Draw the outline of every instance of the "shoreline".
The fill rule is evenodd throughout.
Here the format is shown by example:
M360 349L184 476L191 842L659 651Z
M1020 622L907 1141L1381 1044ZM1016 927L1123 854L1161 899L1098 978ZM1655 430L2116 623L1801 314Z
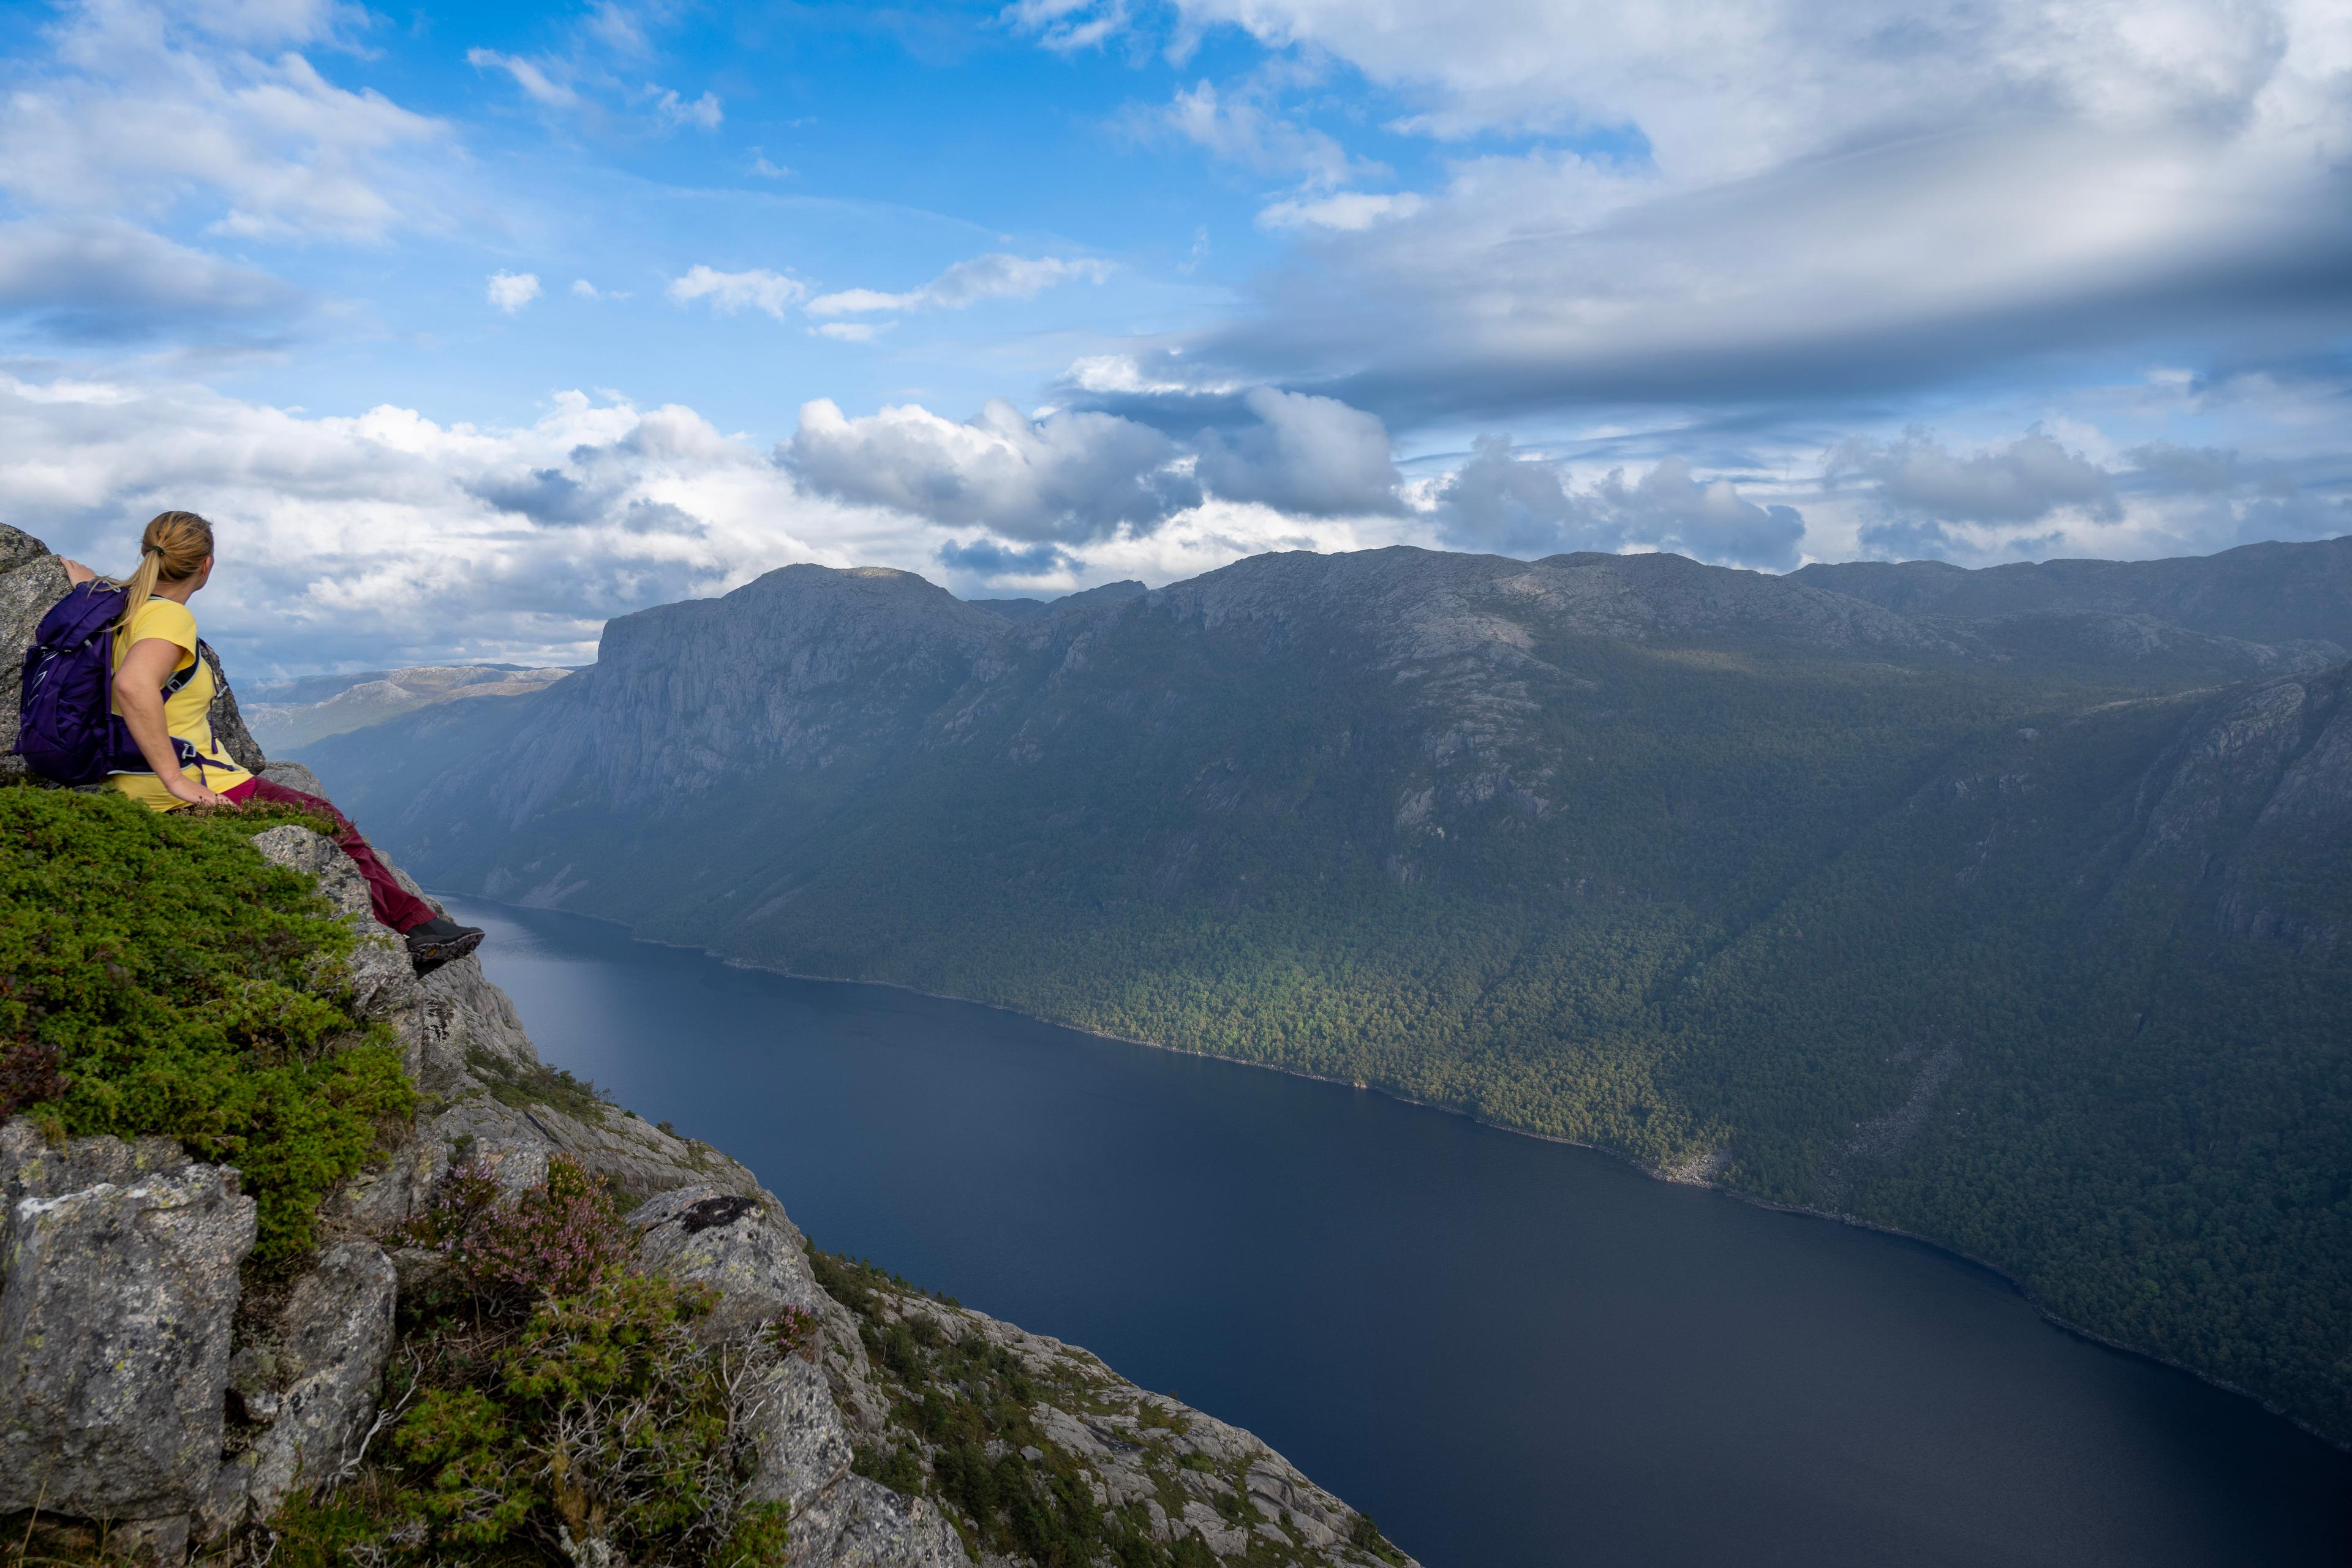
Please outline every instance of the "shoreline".
M449 895L504 909L565 915L619 927L632 942L699 955L732 968L817 984L868 986L1003 1013L1014 1017L1106 1041L1191 1057L1379 1095L1403 1105L1460 1118L1492 1131L1597 1153L1661 1184L1708 1192L1755 1207L1869 1231L1934 1250L1992 1275L2031 1306L2044 1322L2081 1341L2178 1372L2248 1402L2336 1450L2352 1453L2352 1437L2338 1438L2252 1391L2147 1349L2109 1337L2057 1315L2029 1286L2005 1268L1940 1240L1860 1216L1785 1203L1704 1178L1678 1174L1608 1146L1496 1122L1460 1108L1419 1100L1364 1080L1343 1079L1282 1066L1124 1036L1024 1011L1013 1005L928 990L906 983L808 973L728 955L704 946L641 935L625 920L546 906L513 903L475 893Z

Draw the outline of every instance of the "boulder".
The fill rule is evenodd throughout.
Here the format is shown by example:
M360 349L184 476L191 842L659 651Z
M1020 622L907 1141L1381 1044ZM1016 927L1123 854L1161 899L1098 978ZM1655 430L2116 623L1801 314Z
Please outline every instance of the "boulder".
M239 1192L234 1170L184 1160L157 1170L161 1141L79 1140L60 1150L33 1150L38 1135L21 1119L0 1133L0 1172L12 1197L0 1254L0 1514L36 1507L74 1517L137 1521L183 1520L206 1503L221 1454L225 1394L241 1263L256 1241L256 1205Z
M262 773L268 766L268 759L243 720L232 689L216 653L205 644L201 651L215 680L215 697L207 713L215 741L236 764L250 773Z
M353 1457L375 1414L375 1390L394 1344L396 1278L394 1263L382 1247L366 1241L344 1241L325 1248L314 1268L298 1281L264 1340L236 1352L251 1374L235 1380L247 1416L266 1423L252 1447L247 1493L252 1516L267 1519L299 1485L315 1489L333 1479Z
M42 617L70 586L60 563L40 541L0 524L0 778L24 775L24 762L13 753L17 731L22 652L31 642Z
M742 1332L791 1309L819 1318L831 1303L817 1284L806 1257L803 1239L771 1199L698 1184L663 1193L636 1208L627 1218L641 1232L640 1258L646 1266L679 1279L705 1283L717 1289L724 1300L708 1324L713 1335Z

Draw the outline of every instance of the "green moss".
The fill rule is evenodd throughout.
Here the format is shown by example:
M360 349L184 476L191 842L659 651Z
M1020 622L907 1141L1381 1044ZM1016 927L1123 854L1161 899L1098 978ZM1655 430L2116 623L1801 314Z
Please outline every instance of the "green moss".
M360 1168L416 1102L386 1034L352 1016L342 962L355 940L302 876L269 866L247 841L257 831L305 816L282 811L154 814L113 795L0 787L0 1057L18 1069L0 1082L0 1116L26 1110L62 1134L169 1135L196 1156L236 1165L259 1209L257 1259L267 1263L309 1247L317 1202L336 1181Z

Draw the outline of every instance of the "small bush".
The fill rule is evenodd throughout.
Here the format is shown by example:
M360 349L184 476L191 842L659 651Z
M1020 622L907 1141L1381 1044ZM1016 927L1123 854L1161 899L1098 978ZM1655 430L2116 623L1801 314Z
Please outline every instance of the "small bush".
M372 1156L382 1135L413 1110L415 1096L382 1030L363 1028L349 1010L338 963L355 939L301 876L268 866L247 842L254 832L299 816L280 811L155 814L120 797L18 786L0 787L0 1110L36 1113L67 1134L170 1135L197 1157L236 1165L259 1209L257 1259L268 1263L308 1249L318 1199Z
M635 1248L609 1182L589 1175L577 1163L560 1155L550 1160L546 1182L517 1195L505 1194L488 1165L474 1162L459 1164L446 1177L433 1209L409 1226L409 1239L448 1256L473 1295L523 1306L544 1295L567 1296L581 1292L624 1264Z
M450 1173L432 1210L408 1227L408 1238L448 1256L464 1289L459 1302L403 1302L411 1322L385 1405L397 1415L377 1460L327 1508L307 1504L286 1510L269 1527L290 1562L440 1563L452 1562L691 1563L740 1568L780 1563L787 1539L785 1508L745 1499L758 1460L756 1433L785 1357L809 1352L816 1321L794 1311L753 1331L715 1341L706 1333L716 1291L633 1269L634 1241L608 1184L558 1155L544 1183L519 1194L502 1191L488 1166L468 1161Z

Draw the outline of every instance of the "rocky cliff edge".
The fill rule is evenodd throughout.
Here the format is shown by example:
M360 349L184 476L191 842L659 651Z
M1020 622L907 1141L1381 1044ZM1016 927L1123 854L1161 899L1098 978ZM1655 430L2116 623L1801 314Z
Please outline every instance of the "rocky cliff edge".
M401 1415L387 1375L403 1353L404 1298L432 1286L446 1260L413 1238L457 1169L488 1173L508 1194L545 1188L552 1162L568 1161L626 1195L637 1270L710 1287L719 1304L710 1321L734 1333L782 1321L814 1325L740 1402L756 1450L748 1497L789 1506L789 1544L764 1559L796 1567L937 1568L1036 1562L972 1500L975 1472L1094 1522L1090 1561L1106 1564L1410 1564L1365 1519L1249 1434L1125 1381L1087 1352L932 1297L879 1270L814 1251L772 1195L736 1160L599 1100L541 1062L509 1000L469 958L417 979L395 935L373 922L357 868L325 837L286 825L251 840L266 860L309 876L360 939L348 966L356 1012L396 1038L423 1107L383 1157L338 1186L320 1209L320 1244L299 1269L257 1282L246 1266L256 1238L255 1205L234 1168L191 1159L173 1139L50 1138L27 1116L0 1126L0 1520L59 1557L268 1562L287 1508L356 1485ZM65 583L53 556L29 537L0 527L0 683L14 686L18 650ZM320 793L299 764L268 763L237 721L226 682L216 723L244 761L291 787ZM562 1554L606 1568L622 1561L589 1523ZM13 732L16 702L0 700L0 728Z

